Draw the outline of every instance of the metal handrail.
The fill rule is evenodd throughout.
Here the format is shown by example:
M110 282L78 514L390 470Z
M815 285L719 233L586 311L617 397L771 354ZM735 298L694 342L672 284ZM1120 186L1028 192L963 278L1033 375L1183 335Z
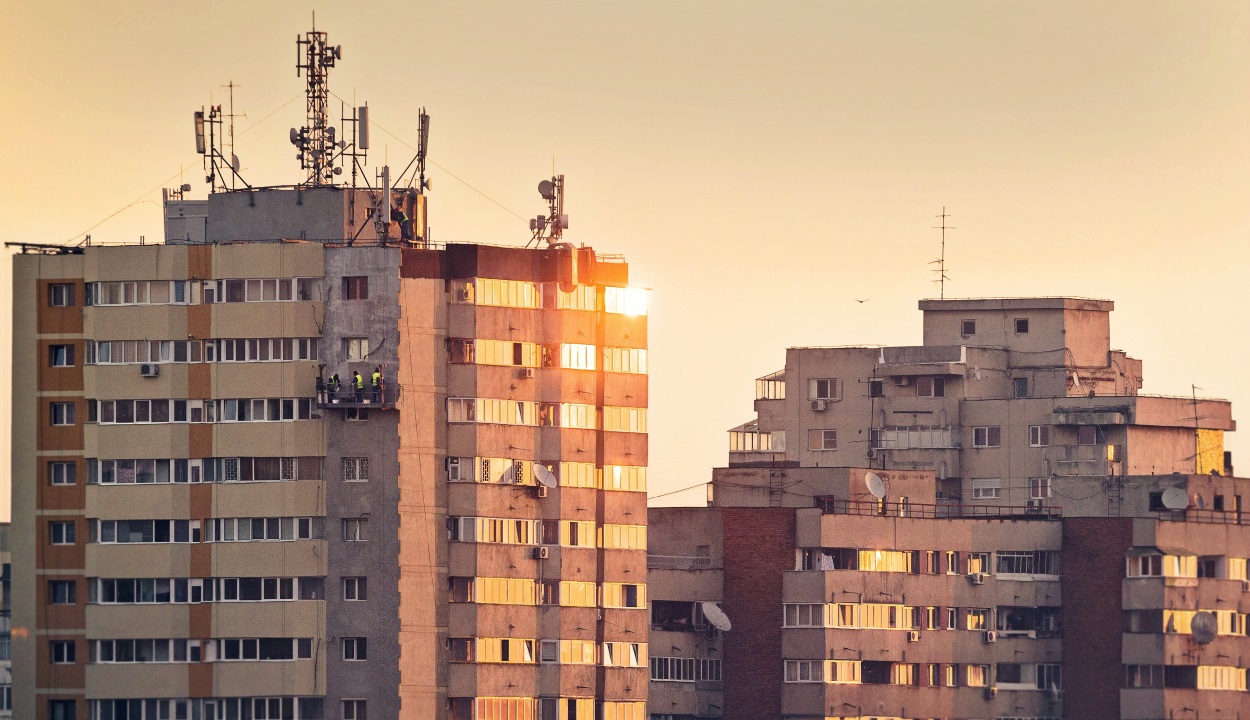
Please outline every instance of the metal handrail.
M1062 508L1055 506L1027 506L971 505L958 502L930 504L923 503L850 500L824 496L814 498L815 504L825 514L840 514L860 516L879 516L929 519L970 518L1056 519L1062 518Z

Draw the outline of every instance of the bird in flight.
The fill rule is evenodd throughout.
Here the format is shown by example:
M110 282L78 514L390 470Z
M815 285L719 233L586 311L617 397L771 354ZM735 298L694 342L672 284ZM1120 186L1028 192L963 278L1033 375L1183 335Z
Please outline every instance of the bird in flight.
M872 298L867 298L865 299L854 299L856 302L862 304L866 302Z

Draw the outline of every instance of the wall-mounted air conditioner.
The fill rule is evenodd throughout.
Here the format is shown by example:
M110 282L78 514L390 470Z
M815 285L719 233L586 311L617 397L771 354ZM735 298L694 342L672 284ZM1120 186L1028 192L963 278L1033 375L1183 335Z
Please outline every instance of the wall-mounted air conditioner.
M159 376L159 365L152 363L144 363L139 366L139 370L142 377L153 378Z
M823 399L817 399L810 402L811 410L815 412L823 412L827 410L828 405L828 401Z
M533 553L534 558L540 560L544 560L549 558L549 547L545 546L535 547Z

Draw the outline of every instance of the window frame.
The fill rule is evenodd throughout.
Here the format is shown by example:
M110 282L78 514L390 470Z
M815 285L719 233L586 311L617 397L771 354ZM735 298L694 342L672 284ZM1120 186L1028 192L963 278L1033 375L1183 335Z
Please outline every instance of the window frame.
M1029 318L1015 318L1013 323L1014 333L1018 335L1023 334L1028 334L1030 330Z
M368 593L367 576L343 576L341 580L342 601L347 602L366 602L368 599Z
M837 429L808 429L808 450L821 452L826 451L835 451L838 449L837 442ZM819 441L815 440L819 436ZM829 442L832 437L832 443Z
M342 300L369 300L369 294L368 275L362 275L360 276L342 276Z
M996 448L1001 447L1001 426L974 426L972 429L972 448Z
M48 463L48 481L49 485L59 487L76 485L76 473L77 463L73 461L53 461Z
M76 307L76 283L48 283L48 307ZM58 294L61 295L58 302Z
M76 425L76 402L54 401L49 403L49 418L51 426L58 427L70 427Z
M1029 447L1050 447L1050 435L1051 425L1029 425Z

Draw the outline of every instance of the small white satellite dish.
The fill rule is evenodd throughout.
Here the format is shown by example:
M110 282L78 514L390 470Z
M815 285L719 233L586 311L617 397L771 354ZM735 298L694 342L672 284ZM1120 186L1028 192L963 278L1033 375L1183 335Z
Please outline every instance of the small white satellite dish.
M732 626L729 618L714 602L704 601L701 605L702 612L712 626L720 630L725 631L731 630Z
M505 484L511 484L517 482L516 475L515 464L510 464L506 470L502 474L500 478L500 483Z
M1073 386L1077 388L1081 388L1081 383L1079 375L1077 371L1073 370L1072 374Z
M538 191L543 198L549 200L554 197L555 186L550 180L542 180L538 186Z
M974 365L974 369L973 373L976 380L979 381L982 379L980 370L979 366Z
M1161 502L1168 510L1183 510L1187 508L1189 504L1189 498L1184 488L1174 486L1169 488L1162 493Z
M875 498L880 499L885 497L886 493L886 487L884 482L878 474L869 472L864 478L865 485L869 493Z
M547 487L558 487L558 480L552 471L545 466L538 463L534 463L533 468L534 474L539 483Z
M1201 509L1205 509L1206 505L1205 499L1200 493L1194 493L1194 504L1196 508Z
M1214 614L1208 611L1202 611L1195 614L1191 621L1191 633L1195 641L1201 644L1207 644L1213 641L1217 635L1218 625L1217 620Z

